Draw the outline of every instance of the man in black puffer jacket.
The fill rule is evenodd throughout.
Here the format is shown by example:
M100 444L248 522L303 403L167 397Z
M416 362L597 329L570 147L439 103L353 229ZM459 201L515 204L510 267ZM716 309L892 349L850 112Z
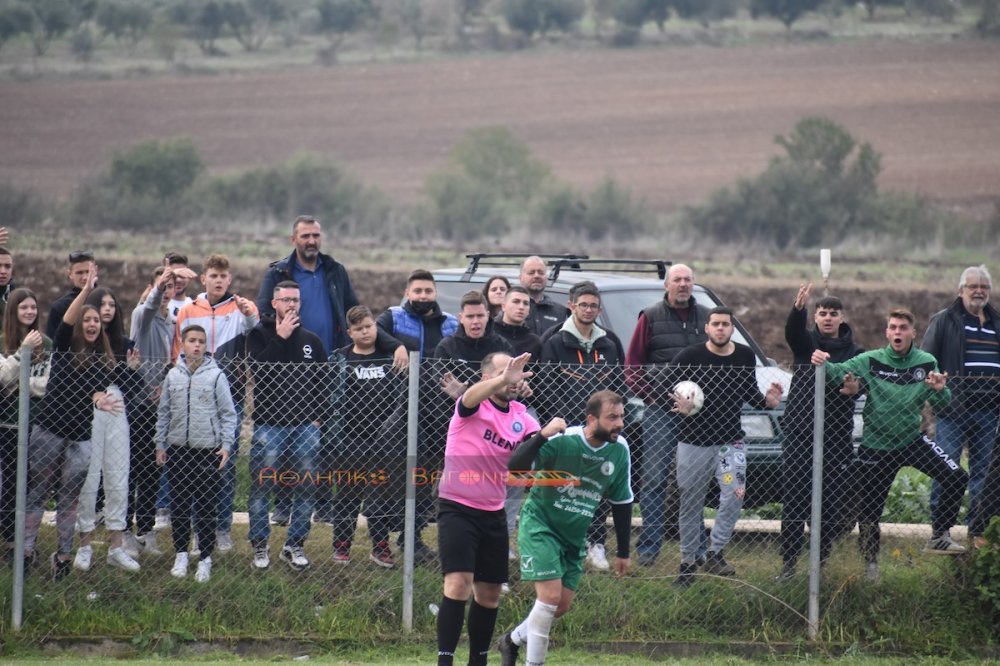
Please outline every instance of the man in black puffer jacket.
M782 459L782 477L784 481L780 544L783 566L779 579L794 577L797 560L803 546L803 528L811 516L814 410L814 367L810 363L811 354L817 349L830 353L832 361L843 362L863 352L862 348L854 343L852 330L844 320L842 301L829 295L817 303L814 316L815 328L808 331L806 307L812 287L812 283L801 286L786 323L785 337L793 353L794 372L782 422L785 438ZM850 464L853 457L853 419L858 382L846 377L841 391L830 390L826 392L823 467L823 526L821 532L821 560L826 561L834 540L853 522L848 511L854 489L850 474Z

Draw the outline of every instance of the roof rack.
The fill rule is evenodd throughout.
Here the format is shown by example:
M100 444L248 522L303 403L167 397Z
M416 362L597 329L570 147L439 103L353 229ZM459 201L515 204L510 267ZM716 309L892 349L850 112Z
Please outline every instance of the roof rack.
M465 255L470 260L469 265L462 277L462 281L469 281L472 275L476 273L480 266L505 267L520 266L523 261L529 257L536 256L546 261L550 265L555 261L565 260L571 262L588 259L588 255L564 254L509 253L474 253Z
M559 276L562 269L579 270L585 269L589 271L598 272L633 273L643 273L655 271L660 279L666 279L668 268L672 265L672 261L660 260L611 259L583 257L575 260L563 259L558 259L548 262L551 267L549 281L554 282Z

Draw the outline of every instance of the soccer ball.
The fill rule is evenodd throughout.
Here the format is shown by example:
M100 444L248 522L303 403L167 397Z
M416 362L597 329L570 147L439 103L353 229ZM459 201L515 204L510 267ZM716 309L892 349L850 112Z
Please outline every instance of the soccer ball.
M675 393L687 399L692 399L692 409L686 416L691 416L697 413L702 407L704 403L704 393L700 386L694 382L690 381L681 381L674 388Z

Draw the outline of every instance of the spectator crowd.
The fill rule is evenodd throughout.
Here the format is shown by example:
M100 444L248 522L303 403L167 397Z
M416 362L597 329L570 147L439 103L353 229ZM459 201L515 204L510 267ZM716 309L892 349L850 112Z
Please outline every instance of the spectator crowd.
M539 256L524 259L517 282L498 275L462 296L455 314L441 310L434 274L420 268L409 273L401 304L375 314L358 300L345 266L323 251L321 222L302 215L291 225L291 254L267 267L255 301L234 294L228 257L212 253L193 270L185 254L171 251L151 273L134 312L123 313L117 293L99 285L100 263L91 251L74 251L67 258L68 293L46 305L17 278L7 230L0 230L0 491L0 539L7 562L23 556L28 571L46 570L55 580L95 566L95 531L102 522L107 534L106 565L134 573L172 550L171 576L207 583L215 560L232 550L235 502L248 506L250 569L269 569L273 526L288 526L276 557L294 572L312 566L305 548L315 522L332 525L331 561L345 565L358 555L358 515L367 517L367 559L378 567L393 568L402 543L402 480L406 477L407 369L411 352L421 358L417 467L435 471L441 482L417 485L415 562L442 565L444 588L438 627L439 663L452 663L467 604L472 663L485 663L509 562L519 561L522 580L533 581L539 599L524 623L500 638L504 663L512 663L523 645L532 659L544 659L551 623L568 610L584 567L624 574L631 561L632 502L637 501L642 525L634 542L637 566L654 566L666 542L676 539L681 562L673 585L690 587L700 572L731 577L738 569L725 555L747 492L747 450L740 416L744 403L766 411L784 402L779 581L795 577L812 506L815 368L825 368L822 563L836 541L856 529L868 579L879 578L880 522L890 486L901 467L914 467L933 479L927 554L956 555L967 549L950 535L967 496L970 546L981 546L986 524L1000 512L996 440L1000 410L1000 313L990 304L991 278L985 266L969 266L958 279L957 299L932 317L922 335L911 312L897 307L885 317L885 346L865 351L855 342L843 301L831 295L812 300L812 284L799 287L785 323L785 336L795 358L790 387L757 384L753 351L734 340L733 310L695 303L693 269L678 263L667 271L663 298L637 313L629 344L601 325L602 293L592 281L575 284L565 305L547 294L547 265ZM30 399L24 551L13 549L20 378L28 365ZM579 486L572 507L551 485L506 483L535 469L572 473ZM623 436L628 399L644 403L641 435L631 443ZM55 508L55 549L39 553L45 507ZM237 498L236 459L247 454L251 479L248 498ZM716 484L718 505L710 531L705 529L706 496ZM253 416L248 451L240 453L243 416ZM381 476L352 484L339 476L348 469ZM855 413L863 396L864 430L860 442L854 440ZM608 559L609 516L615 527L615 558ZM436 550L426 531L432 520L438 524ZM696 392L679 390L679 382L695 383ZM472 485L463 474L481 473Z

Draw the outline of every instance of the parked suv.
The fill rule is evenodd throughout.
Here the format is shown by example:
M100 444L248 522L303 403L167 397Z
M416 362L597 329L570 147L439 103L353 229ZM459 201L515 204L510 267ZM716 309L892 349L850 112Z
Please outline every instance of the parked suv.
M583 280L593 281L601 292L602 308L597 324L603 328L615 332L627 350L640 311L664 297L664 281L671 262L663 260L592 259L584 255L539 255L549 266L547 294L556 301L567 300L570 287ZM747 494L743 506L751 507L781 500L780 462L783 436L780 424L783 405L775 410L759 410L744 404L742 422L747 447ZM456 314L461 296L469 290L480 290L490 277L501 275L517 285L520 264L529 254L470 254L468 267L434 271L439 303L443 310ZM781 381L787 395L791 375L766 356L743 325L737 319L733 339L751 348L756 358L758 384L765 391L772 381ZM641 425L643 406L641 401L634 397L629 400L630 423L626 435L635 451L641 452ZM696 284L692 293L696 302L709 308L723 304L718 296L704 285Z

